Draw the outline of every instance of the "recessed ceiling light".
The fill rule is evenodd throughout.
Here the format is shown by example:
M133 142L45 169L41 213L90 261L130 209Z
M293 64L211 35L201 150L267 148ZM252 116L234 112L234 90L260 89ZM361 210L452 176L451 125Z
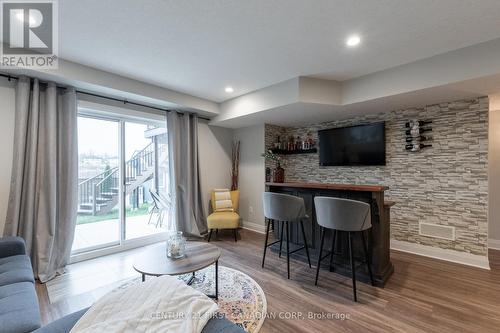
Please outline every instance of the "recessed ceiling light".
M346 39L346 44L348 47L352 47L357 46L360 42L361 40L359 36L357 35L352 35Z
M233 93L234 91L235 90L231 87L229 86L225 88L225 92L228 93Z

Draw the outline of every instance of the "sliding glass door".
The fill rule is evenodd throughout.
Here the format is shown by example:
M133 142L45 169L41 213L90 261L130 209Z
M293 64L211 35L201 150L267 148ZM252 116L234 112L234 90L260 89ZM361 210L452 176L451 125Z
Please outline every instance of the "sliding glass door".
M125 208L125 218L124 239L131 239L138 238L166 231L170 220L168 194L168 182L164 183L168 178L168 152L166 138L166 130L143 123L125 122L125 163L124 167L125 173Z
M160 238L165 234L171 223L169 193L168 151L165 121L143 118L126 119L115 116L99 116L99 114L80 114L78 120L79 175L78 184L78 214L72 253L77 254L125 245L131 241L137 242Z
M79 252L83 250L92 250L107 246L120 245L120 207L119 203L120 191L119 181L120 171L120 121L79 116L78 121L78 208L74 242L72 248L73 252Z

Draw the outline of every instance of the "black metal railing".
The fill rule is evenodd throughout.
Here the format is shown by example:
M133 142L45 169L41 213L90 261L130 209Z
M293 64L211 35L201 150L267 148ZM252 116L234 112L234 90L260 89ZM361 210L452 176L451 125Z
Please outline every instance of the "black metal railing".
M114 197L119 196L120 181L119 168L115 167L107 170L97 175L82 181L78 184L78 204L80 208L92 213L92 215L96 215L106 203L112 201ZM137 178L154 165L155 153L155 145L151 143L143 149L135 152L132 156L125 164L125 181L127 188L133 185Z

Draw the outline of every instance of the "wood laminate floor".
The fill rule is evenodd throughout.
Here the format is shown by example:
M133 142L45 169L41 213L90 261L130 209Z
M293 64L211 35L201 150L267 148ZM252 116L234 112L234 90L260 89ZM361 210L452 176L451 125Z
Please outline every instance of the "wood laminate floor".
M265 236L242 229L239 242L234 243L231 231L219 233L212 242L223 250L220 264L240 270L254 278L266 293L269 315L276 318L267 318L260 332L477 332L500 332L500 251L490 251L491 271L441 261L396 251L390 253L396 271L383 289L358 282L358 303L353 303L350 278L321 270L318 288L314 284L315 269L295 260L291 262L291 280L286 280L286 260L278 257L276 253L268 252L265 269L261 269L262 247ZM137 275L132 269L133 260L142 250L138 249L71 265L68 272L50 287L66 296L50 304L45 285L37 284L43 322L46 323L88 306L119 281Z

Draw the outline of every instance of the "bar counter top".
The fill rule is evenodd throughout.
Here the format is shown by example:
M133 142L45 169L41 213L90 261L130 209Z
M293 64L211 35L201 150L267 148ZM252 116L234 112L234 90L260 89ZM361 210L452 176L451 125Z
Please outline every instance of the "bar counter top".
M367 185L345 184L321 183L297 182L288 182L282 183L266 182L265 186L296 188L320 189L337 190L355 191L372 192L383 192L389 189L387 186L377 185Z

